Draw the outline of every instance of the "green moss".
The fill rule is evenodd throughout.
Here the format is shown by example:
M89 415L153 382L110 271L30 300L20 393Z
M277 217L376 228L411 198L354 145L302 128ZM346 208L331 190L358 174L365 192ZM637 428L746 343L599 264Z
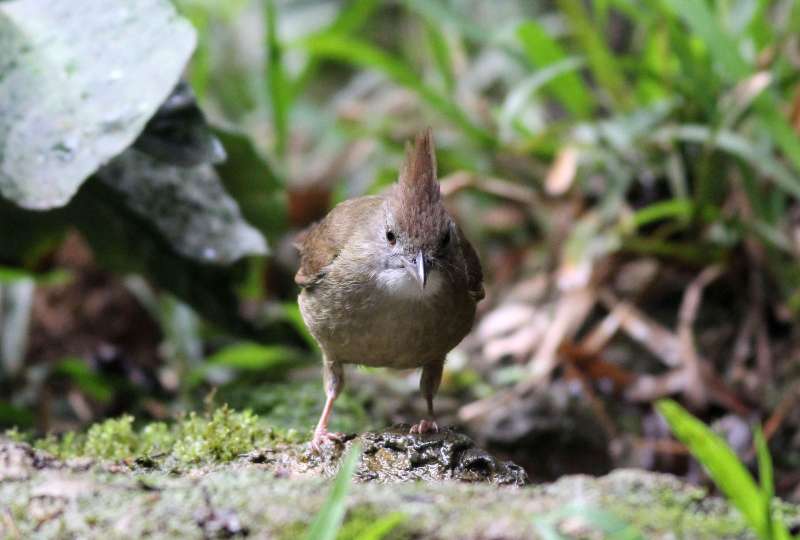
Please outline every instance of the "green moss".
M606 504L610 510L621 518L635 525L644 533L663 530L671 528L677 532L690 532L693 537L710 539L739 537L746 534L747 528L738 512L722 504L721 500L709 499L705 490L687 486L680 490L664 486L649 491L644 496L634 491L627 500L607 500Z
M11 441L18 442L29 442L32 440L32 436L28 433L20 430L16 426L12 428L7 430L3 433L4 437Z
M79 457L85 455L85 447L86 435L73 432L67 432L59 438L51 434L44 438L35 441L33 446L46 451L62 459L74 457Z
M133 428L133 416L125 415L119 418L107 420L99 424L95 424L89 429L84 447L83 453L95 458L117 460L128 458L138 452L140 439Z
M179 419L171 426L163 422L151 423L136 431L133 416L127 415L92 425L85 434L70 432L58 438L51 435L35 442L35 446L61 458L88 457L97 459L116 460L157 457L164 460L173 459L180 463L191 464L210 462L227 462L242 454L281 436L266 428L258 416L247 410L239 412L225 405L211 412L201 415L193 412Z
M171 452L173 446L175 442L173 433L165 422L155 422L147 425L141 430L141 453L148 456Z
M724 515L708 515L690 507L651 506L646 509L620 503L608 504L609 510L623 520L635 526L645 535L658 531L671 530L684 533L694 538L703 538L712 539L738 537L747 534L747 528L741 518L732 512Z
M180 461L187 463L194 463L206 461L214 461L225 462L251 450L260 442L265 441L266 431L260 426L258 417L250 411L236 412L225 405L215 411L210 417L201 417L193 412L177 424L176 440L172 450L174 456Z

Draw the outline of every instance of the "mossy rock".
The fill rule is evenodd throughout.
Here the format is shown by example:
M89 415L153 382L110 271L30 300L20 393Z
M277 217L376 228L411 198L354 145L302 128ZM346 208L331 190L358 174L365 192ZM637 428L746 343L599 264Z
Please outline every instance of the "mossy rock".
M610 516L640 532L643 538L752 538L739 514L722 501L667 475L625 469L600 478L572 475L552 484L522 487L502 485L489 473L477 480L451 463L470 463L480 451L466 437L450 431L423 437L407 435L402 427L350 438L348 446L358 441L366 451L346 501L347 510L339 538L358 538L369 532L372 538L537 538L555 530L567 538L602 538ZM228 462L206 462L179 469L165 467L157 460L144 464L135 458L112 461L75 457L64 461L24 443L1 441L0 450L0 530L0 537L37 538L198 538L244 536L281 539L302 537L330 492L330 477L338 468L343 448L329 446L321 456L310 454L305 445L281 441L268 448L260 448ZM396 476L371 477L378 455L387 467L398 468ZM503 472L502 464L476 467L480 472ZM415 464L424 469L436 473L428 478L415 469ZM425 458L415 461L409 457L421 451ZM795 508L786 507L791 516L799 514Z

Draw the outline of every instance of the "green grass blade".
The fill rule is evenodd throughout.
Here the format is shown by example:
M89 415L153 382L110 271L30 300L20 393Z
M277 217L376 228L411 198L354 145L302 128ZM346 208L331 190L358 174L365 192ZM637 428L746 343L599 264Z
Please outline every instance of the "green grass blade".
M346 500L352 477L357 467L361 452L360 446L354 445L342 460L340 468L327 499L319 512L310 526L306 538L308 540L335 540L344 518L346 507Z
M531 64L540 69L555 64L567 58L567 54L561 47L545 30L541 25L534 21L526 21L518 26L517 35ZM591 114L593 107L592 97L578 74L573 71L559 75L547 84L548 91L570 112L578 118L584 118Z
M728 255L728 251L723 247L706 242L699 243L666 241L658 238L643 236L633 236L623 239L620 250L643 255L669 258L695 265L706 265L712 263L723 263Z
M771 516L772 500L774 496L774 482L772 460L767 447L767 444L760 426L755 431L754 436L754 440L756 451L759 474L759 480L763 495L763 500L764 512L767 516ZM772 520L770 517L766 522L768 539L775 538Z
M13 267L0 265L0 285L14 283L23 280L30 279L39 285L52 286L68 284L74 277L71 271L63 269L57 269L45 272L31 272L22 268Z
M628 108L631 102L625 78L616 58L609 48L604 38L588 14L582 0L558 0L557 4L566 16L568 20L582 53L586 55L589 66L598 81L614 104L619 108L623 109Z
M313 55L343 61L367 69L371 69L381 72L395 82L415 92L427 103L444 116L463 129L465 133L485 146L494 146L496 142L492 134L472 122L464 112L448 98L423 83L414 70L401 60L363 41L343 35L331 34L321 34L302 41L305 48Z
M715 131L704 125L687 124L685 125L664 127L652 134L652 140L661 144L671 140L678 140L702 144L710 143L714 147L738 157L745 161L757 171L771 180L774 184L787 193L796 197L800 197L800 179L788 169L773 155L760 152L755 144L743 137L733 132L725 130Z
M525 106L533 95L541 88L563 75L572 73L584 65L583 59L573 57L564 59L540 69L511 89L506 98L499 114L499 125L504 126L511 125L518 120Z
M459 33L473 41L481 43L488 43L494 41L494 37L478 25L466 18L461 16L442 4L441 0L405 0L404 2L408 9L417 13L434 25L441 24L450 24L459 31Z
M503 36L493 32L489 32L483 27L460 13L454 7L459 3L450 1L449 6L441 0L404 0L403 2L410 11L418 15L434 26L446 26L453 29L459 36L479 45L487 45L501 50L519 62L525 62L518 50L511 45Z
M693 201L689 199L676 199L678 198L654 203L636 211L632 217L632 224L634 228L639 228L654 222L672 218L688 221L692 216L694 209Z
M768 540L769 525L770 517L766 514L763 503L764 494L738 457L723 439L704 424L672 400L662 400L657 403L657 409L667 422L675 436L688 447L693 456L701 463L721 491L725 494L741 513L746 521L761 539Z
M675 53L671 50L669 40L669 28L660 23L650 24L647 28L645 41L642 48L641 61L637 63L636 90L637 99L642 103L647 104L669 99L673 91L667 82L670 78L671 65L676 62Z
M762 94L757 100L755 106L760 118L762 124L769 133L777 145L792 164L797 171L800 171L800 139L797 134L780 112L771 96Z
M209 83L211 76L209 32L209 11L200 7L189 4L177 4L183 16L187 17L197 31L197 46L188 67L189 81L198 101L202 103L206 96Z
M228 368L242 372L260 373L267 374L285 371L303 364L306 358L301 352L296 349L280 345L265 345L249 342L240 342L221 349L210 356L201 364L186 374L184 383L190 388L197 385L203 381L207 373L215 368Z
M264 370L286 362L296 360L299 355L298 351L289 347L277 345L264 345L248 342L242 342L223 348L207 358L206 363L213 365L251 371Z
M606 6L604 6L607 11L612 7L616 9L638 23L643 24L651 14L650 10L642 9L642 4L637 0L605 0Z
M277 14L273 0L265 0L263 5L266 34L266 64L265 69L267 86L269 90L269 99L271 108L273 125L276 139L275 146L276 153L281 159L285 157L288 144L288 122L290 103L290 86L283 62L283 47L277 34Z
M105 403L110 401L114 394L114 385L110 380L95 372L82 360L76 358L64 358L57 363L54 367L53 373L67 377L73 381L83 393L96 400Z
M369 19L376 9L380 4L380 0L353 0L343 7L330 26L318 33L339 33L346 34L354 32L361 28ZM315 57L310 57L292 85L291 95L295 96L300 94L311 81L313 76L316 72L319 64L319 58Z
M759 474L759 478L762 489L767 499L771 500L774 495L774 482L772 460L768 449L766 440L760 427L755 430L754 436L755 448L756 446Z
M757 427L754 433L754 440L756 451L759 473L759 479L764 498L763 502L766 514L770 517L767 524L770 537L776 540L789 540L791 536L783 521L778 518L772 518L773 514L772 510L775 491L774 486L774 474L772 460L765 437L761 428Z
M684 20L687 26L705 43L713 58L729 83L735 83L749 75L752 69L739 53L738 42L726 32L705 1L687 0L662 0L663 4ZM796 169L800 171L800 140L777 108L772 97L768 95L763 95L756 101L755 108L763 125ZM767 6L759 5L754 17L754 21L762 20Z
M380 4L380 0L352 0L341 10L331 25L329 26L327 31L337 33L348 33L353 32L362 27Z
M671 12L681 18L694 34L698 36L706 45L725 78L730 82L735 82L747 76L750 70L747 64L739 53L738 43L722 28L719 20L715 17L705 0L662 0L662 4L668 8Z
M456 83L450 48L447 42L447 38L440 28L436 25L426 22L426 31L430 45L433 58L436 65L437 71L442 77L447 94L451 95L455 92Z
M747 33L753 40L759 51L772 42L776 39L773 32L773 26L769 18L769 7L772 0L758 0L758 5L747 28Z

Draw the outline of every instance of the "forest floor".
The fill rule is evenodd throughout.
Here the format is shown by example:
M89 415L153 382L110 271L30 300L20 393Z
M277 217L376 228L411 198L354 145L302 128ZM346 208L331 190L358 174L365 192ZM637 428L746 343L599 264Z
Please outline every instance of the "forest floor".
M0 439L0 538L207 538L243 536L284 539L302 537L331 496L331 482L349 448L357 445L363 450L346 497L342 499L346 512L338 538L600 538L614 530L625 529L647 538L752 538L739 514L721 500L670 475L622 469L602 477L566 476L553 483L530 485L523 470L512 463L499 461L463 435L449 429L433 435L408 435L403 425L350 437L344 446L325 447L321 455L311 453L307 444L277 440L240 455L226 463L185 464L166 453L115 460L74 457L59 459L26 443ZM787 505L784 511L792 521L800 521L800 509Z

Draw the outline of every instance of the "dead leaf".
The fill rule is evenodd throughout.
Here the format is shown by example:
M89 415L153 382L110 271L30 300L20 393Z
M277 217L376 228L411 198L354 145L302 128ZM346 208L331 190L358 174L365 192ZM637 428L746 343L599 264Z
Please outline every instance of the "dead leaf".
M556 306L555 312L542 341L530 364L531 374L531 383L535 384L544 380L548 377L557 364L557 352L559 347L565 340L575 334L588 315L597 300L595 291L591 288L582 288L565 292Z
M573 183L576 176L579 156L579 152L577 148L573 146L566 146L559 151L554 162L547 175L544 182L546 191L550 196L560 196L567 192Z

